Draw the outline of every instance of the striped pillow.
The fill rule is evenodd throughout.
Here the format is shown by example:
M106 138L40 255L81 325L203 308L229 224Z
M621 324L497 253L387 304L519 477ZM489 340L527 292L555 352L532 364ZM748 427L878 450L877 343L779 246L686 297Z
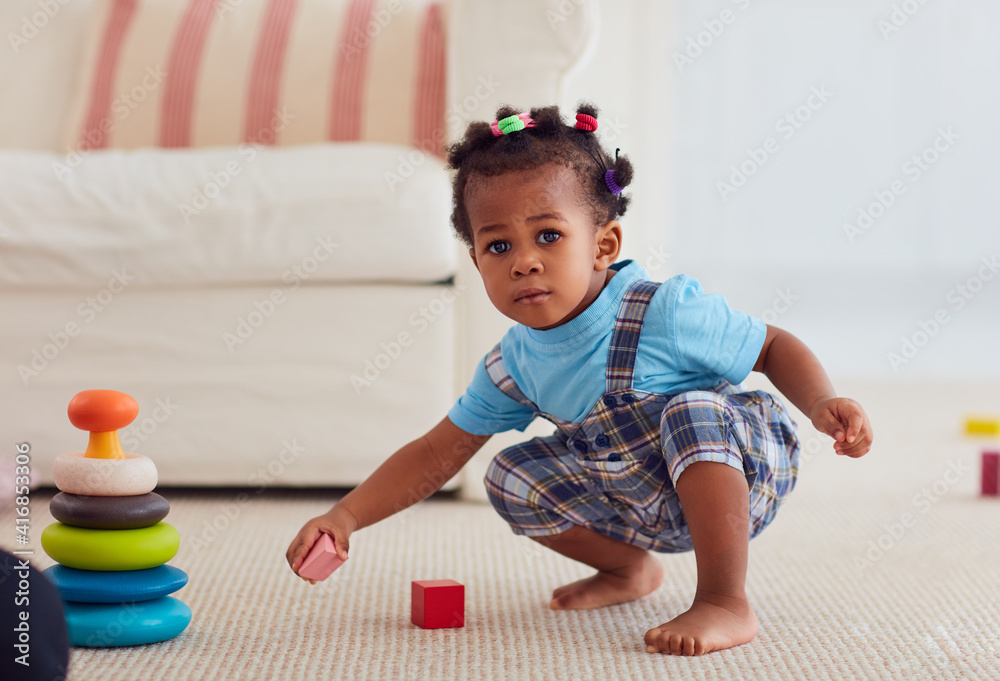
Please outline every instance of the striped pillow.
M409 145L442 156L445 139L445 23L441 5L433 0L94 0L75 105L69 113L68 147L80 149L158 147L195 147L249 143L290 145L327 141L370 141Z

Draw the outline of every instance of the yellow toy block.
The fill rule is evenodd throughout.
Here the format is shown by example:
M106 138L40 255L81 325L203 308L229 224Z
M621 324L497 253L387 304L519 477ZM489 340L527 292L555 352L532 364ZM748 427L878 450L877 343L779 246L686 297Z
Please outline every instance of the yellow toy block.
M1000 418L994 417L967 417L965 421L965 434L972 435L1000 436Z

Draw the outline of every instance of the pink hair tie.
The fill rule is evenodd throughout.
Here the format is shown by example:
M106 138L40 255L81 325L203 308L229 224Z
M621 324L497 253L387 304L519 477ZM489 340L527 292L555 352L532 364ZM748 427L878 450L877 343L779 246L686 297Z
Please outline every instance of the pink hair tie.
M576 116L576 128L581 130L593 132L598 128L598 123L595 117L582 113L578 113Z

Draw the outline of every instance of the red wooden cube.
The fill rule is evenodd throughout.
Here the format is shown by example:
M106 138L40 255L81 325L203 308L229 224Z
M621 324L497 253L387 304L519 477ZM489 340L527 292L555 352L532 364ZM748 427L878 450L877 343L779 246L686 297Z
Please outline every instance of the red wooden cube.
M981 494L985 496L998 496L1000 485L1000 452L992 451L984 451L982 454L981 471Z
M426 629L464 627L464 585L453 580L424 580L422 581L413 581L411 587L411 621L418 626Z

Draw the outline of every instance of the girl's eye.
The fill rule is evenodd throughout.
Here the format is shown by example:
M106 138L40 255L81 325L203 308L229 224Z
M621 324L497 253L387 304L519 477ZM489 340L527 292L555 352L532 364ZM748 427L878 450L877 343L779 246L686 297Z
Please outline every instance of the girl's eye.
M507 242L501 241L495 241L490 243L487 247L487 251L494 254L501 254L507 251L510 247Z
M551 231L546 231L540 234L538 240L543 243L549 244L553 243L558 240L561 236L558 232L549 230Z

